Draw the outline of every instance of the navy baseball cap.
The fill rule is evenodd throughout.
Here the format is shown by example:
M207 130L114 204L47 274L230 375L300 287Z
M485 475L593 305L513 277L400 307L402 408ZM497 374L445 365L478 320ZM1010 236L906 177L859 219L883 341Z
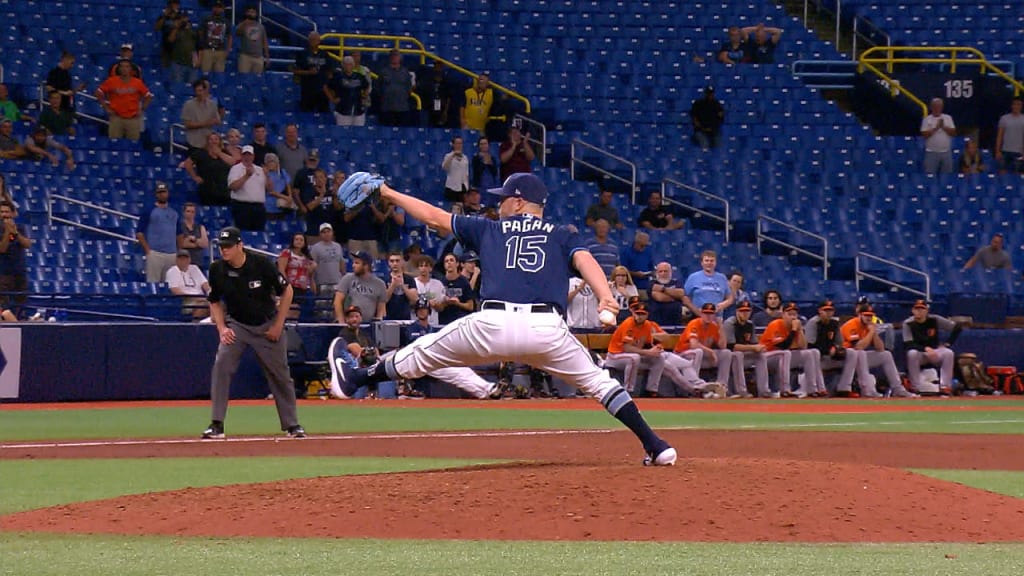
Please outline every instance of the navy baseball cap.
M459 260L464 263L469 262L479 262L479 258L476 252L471 250L466 250L468 251L463 252Z
M223 246L234 246L242 241L241 232L237 227L226 227L219 232L218 239L219 244Z
M509 176L505 181L501 188L487 189L488 193L497 195L503 198L512 197L518 197L535 204L544 205L547 197L547 188L541 179L532 173L517 173Z
M430 309L430 305L429 300L425 297L420 296L417 300L414 305L414 310L425 309Z
M367 252L363 251L357 251L351 254L352 258L358 259L362 260L368 264L373 264L373 259L371 255Z

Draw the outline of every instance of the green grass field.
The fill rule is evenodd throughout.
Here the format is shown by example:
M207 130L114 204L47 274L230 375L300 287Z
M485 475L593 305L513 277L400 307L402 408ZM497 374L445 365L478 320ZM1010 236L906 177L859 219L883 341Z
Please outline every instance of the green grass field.
M227 574L266 575L312 575L509 574L778 575L1017 574L1024 563L1024 545L933 544L735 544L342 540L334 539L230 539L24 534L0 532L0 575ZM0 514L59 504L171 489L335 475L417 470L478 464L470 460L367 458L248 457L234 458L0 460ZM912 406L970 407L961 411L820 414L647 411L648 418L656 427L681 428L808 430L1024 434L1024 412L999 408L1024 406L1023 401L1003 400L988 402L944 400L916 402ZM578 429L615 428L617 424L602 411L415 407L408 404L369 405L326 403L301 406L302 423L313 433L520 429ZM208 421L207 407L169 407L124 409L0 411L0 441L5 443L69 439L195 437ZM915 472L1017 497L1024 497L1024 474L1015 472L928 469ZM274 434L275 411L269 406L232 406L228 421L229 435ZM829 402L830 407L860 404Z

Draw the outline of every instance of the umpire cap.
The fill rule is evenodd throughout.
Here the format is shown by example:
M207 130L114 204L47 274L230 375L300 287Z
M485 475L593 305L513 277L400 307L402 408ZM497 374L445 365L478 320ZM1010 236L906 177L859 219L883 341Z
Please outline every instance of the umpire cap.
M237 227L230 226L232 227L227 227L221 230L218 235L218 243L222 246L234 246L242 241L241 232Z

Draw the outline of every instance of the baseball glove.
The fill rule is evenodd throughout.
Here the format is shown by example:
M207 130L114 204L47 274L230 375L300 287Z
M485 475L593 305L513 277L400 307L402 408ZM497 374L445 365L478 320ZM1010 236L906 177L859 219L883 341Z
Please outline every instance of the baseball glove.
M337 190L337 197L347 210L357 209L379 194L379 190L385 180L382 176L365 172L355 172L348 177Z

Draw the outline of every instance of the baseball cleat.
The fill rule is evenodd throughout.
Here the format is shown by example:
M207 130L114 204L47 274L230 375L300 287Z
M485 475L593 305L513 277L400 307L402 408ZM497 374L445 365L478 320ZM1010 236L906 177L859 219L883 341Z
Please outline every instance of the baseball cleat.
M305 431L301 425L296 425L288 428L287 432L287 436L291 438L297 438L301 439L306 437Z
M353 370L345 359L347 342L342 338L338 337L333 340L329 348L328 358L331 370L330 392L333 397L341 399L350 399L359 387L353 384Z
M657 452L653 451L648 452L643 461L643 466L673 466L677 459L677 453L675 449L667 445L665 448Z
M202 433L201 438L204 439L221 439L225 438L225 434L223 426L224 425L214 422Z

